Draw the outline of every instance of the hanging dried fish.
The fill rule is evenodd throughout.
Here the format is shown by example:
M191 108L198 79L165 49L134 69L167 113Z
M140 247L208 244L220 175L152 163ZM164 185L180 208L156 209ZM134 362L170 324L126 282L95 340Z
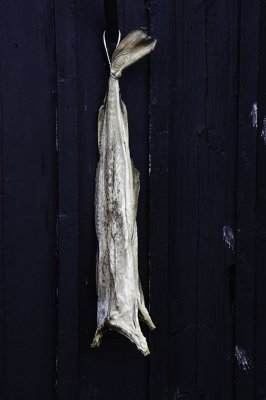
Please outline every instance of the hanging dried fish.
M123 70L151 52L155 48L156 41L148 36L145 30L141 28L133 31L126 36L116 48L110 62L110 74L108 91L103 106L99 109L98 126L98 144L100 157L97 169L96 180L95 207L96 232L98 240L98 245L96 273L98 298L97 317L97 329L91 347L99 347L105 329L117 330L131 340L144 355L149 354L147 342L140 328L138 311L151 330L155 328L144 303L144 299L138 272L138 244L136 219L139 189L139 174L133 165L130 155L128 133L128 122L126 108L120 97L119 82Z

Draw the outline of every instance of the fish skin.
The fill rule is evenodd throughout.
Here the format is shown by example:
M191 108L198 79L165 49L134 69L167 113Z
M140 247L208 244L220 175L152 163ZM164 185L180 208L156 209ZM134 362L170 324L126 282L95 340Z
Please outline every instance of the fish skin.
M155 328L145 304L138 269L138 241L136 220L140 185L139 178L139 173L134 166L130 156L128 130L128 122L126 106L121 99L118 79L122 74L123 70L153 50L157 41L149 37L144 29L140 28L128 34L121 42L114 51L111 62L108 89L103 106L99 109L98 124L98 136L99 158L96 174L95 205L95 221L98 244L96 267L96 279L98 299L97 308L97 329L91 347L98 347L105 331L109 329L117 331L124 335L133 342L144 355L150 354L146 339L141 330L139 322L139 313L151 330Z

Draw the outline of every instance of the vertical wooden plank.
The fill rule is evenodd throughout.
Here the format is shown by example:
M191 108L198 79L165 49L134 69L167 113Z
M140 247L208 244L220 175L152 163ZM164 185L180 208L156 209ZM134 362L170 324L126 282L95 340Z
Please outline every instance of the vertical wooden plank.
M237 197L237 234L236 269L236 324L235 329L236 359L236 399L247 399L254 398L254 368L253 368L255 349L254 337L255 317L255 237L255 208L256 186L256 145L257 123L257 85L259 30L259 11L260 1L241 0L240 50L239 83L239 124L238 147L238 174Z
M76 61L76 5L74 0L55 0L56 48L57 72L57 126L59 165L59 203L58 226L59 265L58 288L58 369L58 399L72 400L77 398L77 347L78 317L78 239L79 235L78 226L78 142L77 119L77 92Z
M1 24L0 41L1 67L0 71L1 93L0 129L1 133L1 186L0 207L2 216L1 225L1 280L1 289L5 289L1 296L1 307L5 313L1 327L3 340L1 344L3 359L1 369L1 399L35 399L46 400L55 398L55 315L56 309L55 292L56 248L56 193L55 180L56 174L54 84L55 73L52 1L29 1L26 8L23 2L3 0L0 5Z
M153 284L154 272L152 267L151 304L156 304L155 312L161 309L160 342L156 346L156 363L151 364L151 398L177 398L192 399L213 398L220 399L232 397L233 351L233 317L231 299L231 272L234 268L234 255L232 249L227 249L223 240L223 226L234 226L235 200L235 163L237 115L236 76L237 69L238 23L238 5L231 2L192 2L169 3L169 24L165 24L165 5L153 4L155 11L163 21L164 27L170 25L170 34L151 67L156 69L158 65L164 64L160 74L151 76L156 89L153 93L160 107L164 106L162 115L166 115L169 120L166 130L169 135L169 148L166 160L169 153L169 191L159 189L158 204L162 204L165 217L161 219L161 213L154 214L151 223L151 239L156 233L152 225L160 224L159 233L163 234L166 222L168 202L161 193L168 193L169 203L169 270L165 259L160 273ZM151 204L155 201L157 189L162 186L161 171L155 170L156 187L151 192ZM161 247L164 240L157 238L156 262L160 263L160 257L164 252ZM151 116L151 129L155 131L157 118L161 115L157 108ZM157 165L166 161L163 147L160 142ZM152 28L158 31L159 42L162 28L157 19ZM167 96L167 101L157 87L161 83ZM168 60L170 67L168 71L165 66ZM156 299L155 287L160 294ZM169 53L169 60L165 56L164 51Z
M108 332L104 335L102 345L97 349L91 349L90 345L96 328L96 298L95 269L96 243L94 219L94 203L95 175L98 159L97 136L97 121L98 111L104 99L109 73L108 64L103 44L102 37L105 26L103 2L88 2L84 0L78 0L77 34L78 42L78 128L80 135L80 145L79 149L80 169L79 207L82 217L80 223L79 330L79 398L84 400L91 397L99 400L109 397L119 399L128 398L142 400L146 399L148 395L148 370L149 358L142 355L128 339L115 332ZM138 212L139 254L139 269L146 297L148 303L148 195L148 142L149 138L148 115L149 80L149 60L147 56L146 58L132 66L126 71L120 81L121 95L128 109L130 147L133 160L141 175L141 186ZM147 13L145 4L142 0L134 1L134 8L131 1L124 1L118 2L119 22L122 38L133 29L139 26L147 26ZM142 324L143 329L148 337L148 332Z
M265 290L266 274L266 210L265 206L266 202L266 182L265 178L266 164L266 98L265 94L266 82L266 4L265 0L260 4L260 26L259 49L258 93L258 120L257 143L257 147L256 196L256 232L255 255L255 293L256 297L255 324L255 357L254 361L255 371L255 399L262 400L266 398L265 364L266 354L266 345L265 341L266 327L266 294Z
M6 378L5 380L6 368L6 301L6 281L5 276L4 253L4 169L3 171L4 165L3 157L4 155L4 150L3 146L4 142L3 119L3 73L2 69L3 55L3 50L1 45L0 52L0 120L0 130L1 134L0 139L0 261L0 328L0 398L4 398L5 394L5 386Z
M172 23L175 29L171 35L170 53L172 58L170 74L171 84L169 138L169 284L169 395L173 398L198 399L200 395L198 391L199 333L199 311L198 307L199 293L199 286L198 277L200 269L200 249L199 234L202 227L202 207L203 185L201 172L204 166L200 157L200 132L205 126L205 83L206 73L205 69L204 2L196 1L184 1L177 3L173 2Z
M204 90L202 101L204 105L203 116L203 127L198 126L197 154L198 195L197 202L198 210L197 255L197 351L197 394L199 398L231 399L233 394L234 352L234 302L231 291L235 267L235 249L233 237L236 225L235 214L236 159L237 149L238 105L237 90L238 81L239 11L238 4L229 0L221 2L200 2L198 12L203 16L203 33L204 47L201 55L204 59ZM190 108L193 113L196 106Z
M79 267L79 320L78 345L79 389L78 398L84 400L91 396L97 398L104 397L105 383L105 374L99 374L99 368L105 368L105 357L101 356L101 348L95 350L90 347L96 328L96 321L97 303L95 270L96 266L96 242L94 208L95 175L98 159L97 134L97 126L98 110L104 98L108 75L108 68L105 64L105 57L102 38L104 27L104 2L91 2L80 0L77 3L77 42L78 60L77 64L78 80L78 118L79 140L79 207L82 218L80 222L80 239L79 250L80 254Z
M150 12L150 34L158 40L156 48L151 57L150 100L150 176L149 183L150 187L149 216L150 275L150 310L157 329L151 333L150 338L151 347L150 368L150 391L149 398L153 400L158 399L168 399L168 339L167 335L168 329L168 131L169 95L169 75L170 71L169 56L169 36L170 6L171 2L165 2L158 0L150 0L149 4Z

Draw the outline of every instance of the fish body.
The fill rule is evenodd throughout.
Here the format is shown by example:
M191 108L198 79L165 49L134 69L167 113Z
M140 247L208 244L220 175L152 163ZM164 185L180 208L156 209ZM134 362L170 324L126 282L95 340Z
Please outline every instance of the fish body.
M139 173L134 166L130 155L128 129L128 122L126 106L121 99L119 87L119 79L123 70L154 49L156 41L148 37L144 29L136 29L127 36L114 51L110 68L110 75L108 89L103 106L99 109L98 124L98 136L99 158L96 175L95 206L95 221L98 244L96 275L98 300L97 311L97 329L91 347L99 346L103 334L106 329L116 330L130 339L145 356L149 353L147 342L141 330L139 322L139 311L144 320L151 329L155 328L146 308L138 272L138 242L136 218L140 185Z

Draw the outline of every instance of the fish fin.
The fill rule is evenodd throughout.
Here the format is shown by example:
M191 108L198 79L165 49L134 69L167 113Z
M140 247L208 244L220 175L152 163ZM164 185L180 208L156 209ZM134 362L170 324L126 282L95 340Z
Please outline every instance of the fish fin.
M102 129L104 121L104 105L102 105L99 110L98 115L98 148L100 152L102 137Z
M91 344L91 347L99 347L101 343L104 331L105 330L101 327L102 328L97 328L95 335Z
M121 320L117 319L112 320L112 317L108 322L108 329L116 331L125 336L133 343L134 343L144 356L146 356L150 354L150 353L146 339L141 331L140 327L136 328L133 328L133 325L125 322Z
M112 75L116 77L120 77L125 69L136 62L143 57L151 52L154 48L156 44L156 40L147 35L145 28L138 28L129 33L120 43L115 50L112 56L111 65L111 71Z
M154 330L156 328L153 322L145 305L143 292L142 289L141 284L139 279L139 298L138 305L139 309L142 319L147 325L151 330Z
M150 354L146 339L142 333L139 326L136 328L134 328L133 323L128 323L124 321L120 318L114 318L110 317L106 319L104 325L97 328L94 338L90 346L95 348L100 346L104 332L107 330L112 330L117 332L123 335L128 338L131 342L135 344L145 357L146 355Z
M140 175L139 171L135 168L132 159L131 161L132 169L133 179L134 195L135 203L133 207L134 209L134 219L136 219L137 214L138 200L140 188Z

